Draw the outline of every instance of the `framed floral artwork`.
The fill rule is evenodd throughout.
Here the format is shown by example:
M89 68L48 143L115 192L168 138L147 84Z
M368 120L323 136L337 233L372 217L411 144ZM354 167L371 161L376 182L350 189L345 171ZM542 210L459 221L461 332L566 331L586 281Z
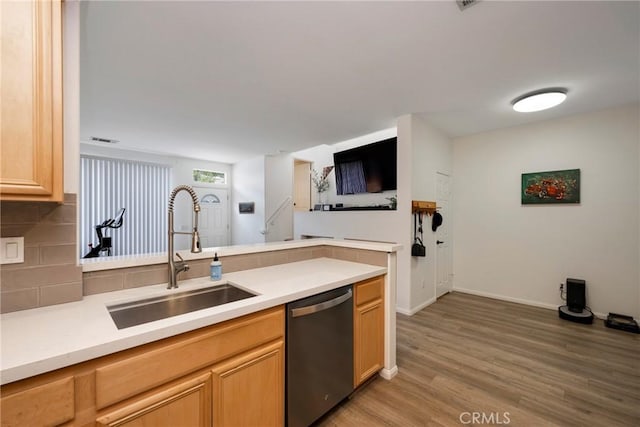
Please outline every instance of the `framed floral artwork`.
M523 173L521 179L521 202L523 205L536 204L580 204L580 169L564 170L528 173Z

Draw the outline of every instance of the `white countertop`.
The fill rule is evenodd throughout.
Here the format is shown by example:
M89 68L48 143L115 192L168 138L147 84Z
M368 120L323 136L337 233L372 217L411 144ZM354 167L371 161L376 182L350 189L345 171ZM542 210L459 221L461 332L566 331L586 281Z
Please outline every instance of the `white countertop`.
M395 243L345 239L317 238L319 239L308 239L240 245L219 247L203 248L201 253L192 253L187 250L179 251L180 255L186 260L213 258L215 251L220 257L271 251L322 246L331 246L387 252L396 252L401 248L400 244ZM167 253L159 253L82 259L81 264L84 272L97 271L146 265L163 264L167 262Z
M318 258L310 260L224 274L220 282L211 282L208 277L179 281L179 289L167 290L165 284L142 287L84 297L81 301L4 314L0 316L1 340L0 376L1 385L168 337L265 309L386 273L387 268L329 258ZM119 330L116 327L107 310L106 305L220 284L227 282L256 293L255 297Z

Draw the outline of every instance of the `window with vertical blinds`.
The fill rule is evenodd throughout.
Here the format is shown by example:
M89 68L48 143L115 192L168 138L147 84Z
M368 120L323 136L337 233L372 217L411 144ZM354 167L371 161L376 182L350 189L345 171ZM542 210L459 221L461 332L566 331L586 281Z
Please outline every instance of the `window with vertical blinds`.
M89 251L89 242L97 246L98 240L94 227L115 216L121 208L126 208L122 227L115 229L103 228L103 235L112 238L111 255L126 255L167 251L167 208L170 189L170 166L117 159L112 159L87 156L81 156L80 179L80 258Z

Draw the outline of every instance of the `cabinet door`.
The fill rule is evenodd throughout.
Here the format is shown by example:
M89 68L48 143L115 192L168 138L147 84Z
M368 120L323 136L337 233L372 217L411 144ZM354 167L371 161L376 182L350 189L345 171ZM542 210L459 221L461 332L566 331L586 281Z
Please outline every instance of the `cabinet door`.
M176 426L210 426L212 406L211 397L211 374L207 372L183 381L173 382L164 387L160 387L156 391L130 403L126 403L98 418L96 424L98 426L125 426L130 427L163 426L171 427Z
M0 59L1 63L0 96L0 155L1 159L0 200L26 200L63 201L62 96L62 21L60 0L44 1L0 1L0 29L1 36Z
M232 358L218 365L213 368L213 386L214 404L213 425L217 427L222 426L284 426L284 341L280 340Z
M355 285L354 332L354 388L359 385L382 368L384 363L384 275L360 282Z
M384 354L384 306L381 299L371 303L356 307L354 319L354 355L355 359L354 368L354 386L358 386L365 380L383 368Z

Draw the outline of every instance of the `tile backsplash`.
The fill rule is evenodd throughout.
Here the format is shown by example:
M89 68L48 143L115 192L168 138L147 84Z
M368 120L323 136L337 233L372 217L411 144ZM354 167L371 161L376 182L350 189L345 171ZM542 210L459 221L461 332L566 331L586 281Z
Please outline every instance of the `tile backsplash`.
M167 263L162 264L124 268L84 273L84 294L88 295L119 290L129 288L164 283L168 282L168 272ZM321 257L330 255L325 246L314 248L305 248L282 250L220 257L223 267L223 274L232 272ZM190 268L187 272L180 273L178 281L194 278L209 276L209 268L212 258L207 259L191 260L187 261Z
M0 203L0 237L24 237L24 262L17 264L7 264L0 266L0 311L3 313L74 301L82 299L82 268L77 265L76 230L77 219L75 194L66 194L62 204L46 202L12 202L4 201Z
M323 246L318 247L290 249L220 257L223 267L223 274L238 271L323 257L334 258L387 267L387 253L358 249ZM89 295L154 284L166 283L168 279L167 264L154 265L123 268L84 273L84 294ZM189 260L190 270L180 274L179 280L208 276L211 259Z

